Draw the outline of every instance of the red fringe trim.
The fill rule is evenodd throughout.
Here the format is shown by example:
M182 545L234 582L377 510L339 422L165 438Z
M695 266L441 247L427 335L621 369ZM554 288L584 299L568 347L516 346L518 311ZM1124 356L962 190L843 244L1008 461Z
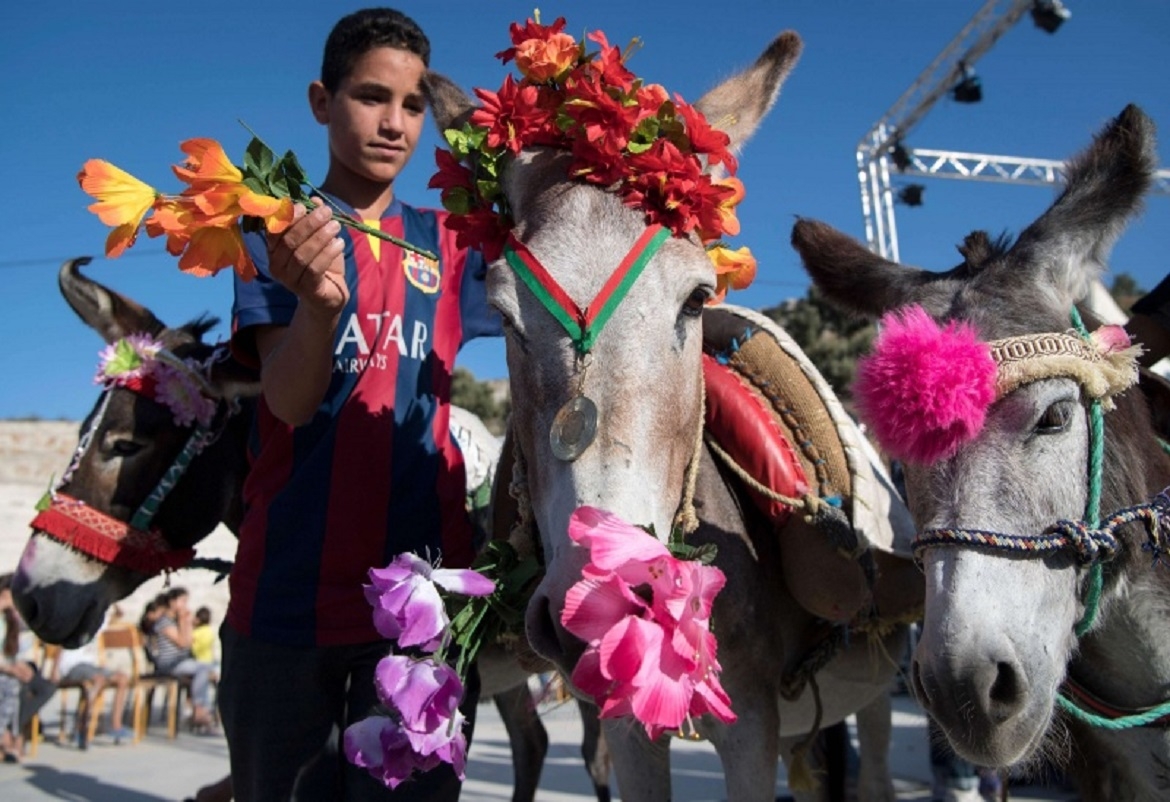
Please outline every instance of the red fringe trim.
M178 569L188 564L195 556L195 549L173 549L158 531L143 532L132 527L64 494L57 494L48 509L40 512L30 524L32 528L83 554L106 564L114 565L150 575Z

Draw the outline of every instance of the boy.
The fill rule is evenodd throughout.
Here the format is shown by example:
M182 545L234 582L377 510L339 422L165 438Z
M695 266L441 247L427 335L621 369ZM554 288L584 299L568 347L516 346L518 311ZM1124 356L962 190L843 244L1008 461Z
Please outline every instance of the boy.
M237 280L232 342L237 354L259 362L263 387L253 436L238 554L231 576L231 601L221 633L223 673L219 699L229 746L236 799L457 799L461 783L447 764L390 792L365 771L347 764L338 741L346 726L369 715L377 705L373 669L394 645L378 636L362 588L369 568L385 566L398 553L411 551L451 567L465 567L473 557L471 527L465 513L463 463L448 433L451 371L459 345L478 335L502 333L498 318L485 307L482 257L456 248L440 213L415 210L395 198L394 181L410 159L424 125L425 103L420 82L428 66L429 42L413 20L392 9L367 9L339 20L326 44L320 79L309 86L310 110L328 132L329 166L321 189L346 212L440 256L436 262L331 222L327 208L303 212L282 236L248 243L261 277L248 284ZM472 672L462 710L473 725L479 680Z

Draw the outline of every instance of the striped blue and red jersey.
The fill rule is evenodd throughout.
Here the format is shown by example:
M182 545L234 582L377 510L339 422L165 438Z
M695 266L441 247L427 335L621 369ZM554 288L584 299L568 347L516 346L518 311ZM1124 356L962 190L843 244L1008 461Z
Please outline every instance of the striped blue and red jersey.
M226 620L238 631L257 640L294 645L342 645L379 641L363 591L371 567L383 567L397 554L410 551L450 567L465 567L473 559L472 532L465 510L465 482L462 458L448 430L452 367L461 344L477 336L501 334L500 320L485 302L483 258L477 252L458 249L443 222L446 212L419 210L395 200L379 222L382 230L439 255L438 262L344 227L346 279L351 295L335 332L332 379L325 397L311 421L295 429L275 418L262 396L248 447L252 466L244 488L245 509L236 561L230 576L231 597ZM248 357L251 326L289 324L297 298L269 275L263 236L247 237L260 276L249 283L236 279L232 343L240 357Z

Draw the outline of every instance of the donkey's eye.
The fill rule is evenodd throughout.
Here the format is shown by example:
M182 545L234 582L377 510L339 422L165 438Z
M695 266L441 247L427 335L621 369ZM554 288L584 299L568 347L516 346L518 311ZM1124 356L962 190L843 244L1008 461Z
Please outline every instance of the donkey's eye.
M138 453L143 449L143 445L131 439L117 439L108 444L108 451L112 456L121 457L129 457Z
M688 297L681 310L682 314L689 317L697 317L701 315L704 308L712 294L711 289L706 286L699 286L694 289Z
M1067 400L1062 400L1049 405L1037 422L1034 430L1036 434L1045 435L1057 434L1065 431L1069 428L1073 415L1074 402Z

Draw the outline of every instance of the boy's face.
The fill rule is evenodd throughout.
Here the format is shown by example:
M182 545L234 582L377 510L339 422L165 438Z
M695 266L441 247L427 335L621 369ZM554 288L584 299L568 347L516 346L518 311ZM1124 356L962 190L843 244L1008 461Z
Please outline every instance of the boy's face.
M420 85L426 69L421 59L409 51L388 47L376 47L361 56L335 93L329 94L318 81L310 85L310 102L317 122L328 126L332 175L339 168L358 182L389 184L396 178L412 156L422 131L426 106Z

